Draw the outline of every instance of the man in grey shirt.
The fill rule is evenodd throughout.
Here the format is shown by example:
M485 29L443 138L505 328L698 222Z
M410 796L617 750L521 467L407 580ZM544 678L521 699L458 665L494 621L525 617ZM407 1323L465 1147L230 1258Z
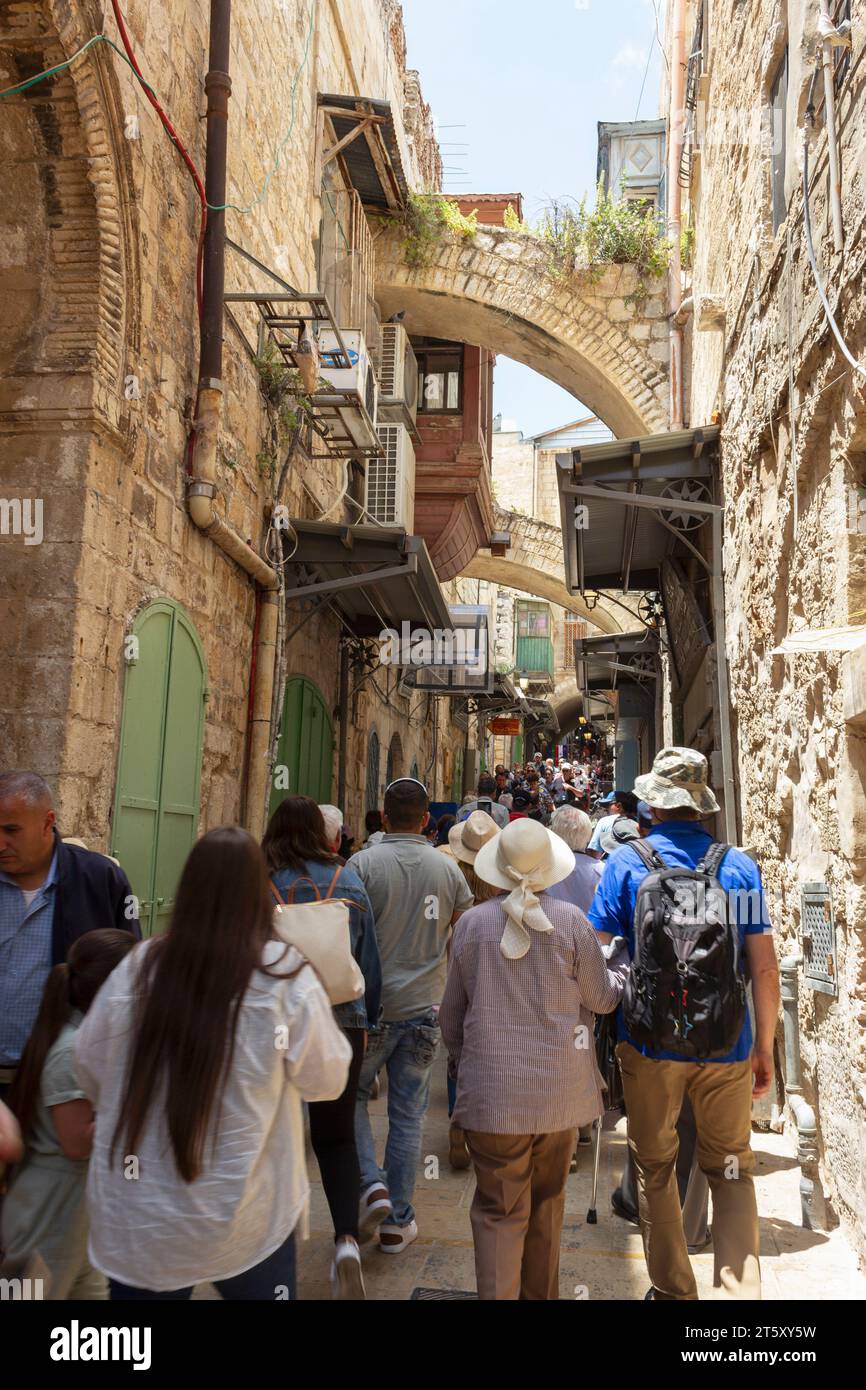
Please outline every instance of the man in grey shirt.
M403 777L386 788L384 807L385 838L352 857L350 864L366 887L372 905L382 968L383 1016L378 1026L371 1026L358 1089L356 1115L356 1140L361 1170L360 1232L369 1235L379 1226L379 1245L387 1253L401 1253L419 1234L412 1202L421 1147L422 1127L428 1105L432 1070L439 1042L438 1007L444 991L451 925L474 902L461 869L453 859L434 848L422 833L429 820L427 791L417 780ZM369 1092L381 1068L387 1068L389 1125L384 1169L379 1167L368 1112Z
M461 807L457 819L462 822L473 812L477 810L482 810L492 817L498 826L502 828L509 824L510 817L506 808L499 805L495 799L497 795L496 782L489 774L483 774L479 779L477 790L477 799L467 801Z

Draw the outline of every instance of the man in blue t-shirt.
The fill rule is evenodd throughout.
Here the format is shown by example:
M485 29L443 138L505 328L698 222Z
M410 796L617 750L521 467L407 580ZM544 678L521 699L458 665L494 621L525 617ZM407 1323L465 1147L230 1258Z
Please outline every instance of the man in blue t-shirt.
M618 1011L618 1053L628 1115L628 1139L637 1172L645 1253L652 1286L648 1296L655 1299L696 1300L697 1291L686 1244L676 1180L677 1122L685 1096L691 1101L696 1124L698 1159L712 1190L715 1282L729 1297L760 1299L759 1228L753 1181L754 1157L750 1145L752 1100L767 1092L773 1077L772 1047L779 1007L778 967L759 871L753 860L737 849L729 849L716 874L734 909L752 985L756 1025L754 1040L748 1013L735 1049L722 1058L700 1064L638 1045L629 1038ZM699 820L720 810L707 782L707 761L699 752L685 748L666 748L657 755L650 774L637 778L634 791L652 808L654 828L645 840L669 866L696 867L713 841ZM617 935L625 936L634 954L634 915L638 886L649 870L628 844L610 856L588 915L603 944Z

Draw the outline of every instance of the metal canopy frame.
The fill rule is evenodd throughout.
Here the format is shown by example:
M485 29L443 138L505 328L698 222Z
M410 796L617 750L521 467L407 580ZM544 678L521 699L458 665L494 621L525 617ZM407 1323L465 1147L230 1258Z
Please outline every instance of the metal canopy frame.
M295 581L287 584L285 595L287 603L311 599L326 604L333 600L340 609L345 621L359 637L374 636L407 620L426 623L432 628L448 626L449 616L423 539L397 529L371 526L343 526L332 523L297 520L291 523L299 540L295 552L282 562L284 572ZM405 597L413 601L409 612L407 604L399 605L398 585L406 583ZM320 576L329 569L345 569L344 574ZM360 600L353 605L348 600L353 596Z
M737 841L736 807L726 642L726 625L722 561L724 508L719 504L645 494L637 490L642 481L713 475L706 445L715 444L719 436L718 426L702 430L678 432L631 442L617 441L557 455L567 579L576 574L582 585L575 525L568 525L568 498L613 502L627 509L625 535L635 535L630 520L642 511L652 512L679 539L707 571L710 581L717 683L716 704L723 771L725 834L730 844ZM713 524L710 562L658 513L704 514ZM583 475L587 464L593 465L609 463L605 470L590 468L597 476L590 482ZM601 485L601 477L606 484L629 484L628 492ZM604 589L603 577L593 576L592 588ZM627 450L631 457L631 470L625 464L623 456Z
M262 357L268 339L274 343L287 369L298 371L300 342L308 325L334 333L337 346L329 351L332 370L349 370L352 366L349 352L326 295L319 290L310 292L257 290L248 292L229 292L224 295L225 304L244 304L256 306L260 316L257 356ZM357 390L342 391L330 387L326 393L315 393L310 419L312 426L324 445L324 456L334 459L362 459L385 456L381 443L359 446L353 439L343 417L346 411L365 406Z
M327 148L320 147L318 163L319 180L325 166L336 158L346 184L356 189L365 204L383 211L399 212L408 201L408 190L390 102L357 96L319 93L317 99L319 111L331 124L334 142ZM363 151L358 151L357 142L362 136Z

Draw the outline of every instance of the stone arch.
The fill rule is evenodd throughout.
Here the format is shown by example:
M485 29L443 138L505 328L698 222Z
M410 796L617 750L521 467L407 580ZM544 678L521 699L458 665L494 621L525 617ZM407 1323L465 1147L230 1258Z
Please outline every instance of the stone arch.
M399 733L395 731L390 741L387 755L385 785L403 776L404 762L402 741Z
M661 282L640 311L625 303L638 282L633 266L609 266L596 277L553 278L549 272L548 252L538 238L484 225L471 240L444 233L424 266L407 265L402 244L405 235L398 226L385 226L376 239L377 282L376 294L383 317L403 311L407 328L413 333L466 341L519 360L573 393L620 437L658 432L668 428L668 331Z
M97 46L72 66L5 101L4 178L13 181L2 201L7 253L0 281L7 331L3 367L16 396L1 403L23 422L41 407L28 388L35 382L44 385L46 374L63 372L66 382L64 398L51 406L52 421L65 407L72 416L92 411L117 429L123 413L123 378L128 347L137 345L139 334L136 249L131 220L132 182L128 143L123 137L123 111L111 59ZM83 14L56 0L34 0L0 25L0 48L6 69L18 82L62 61L100 30L93 5L82 6ZM86 381L68 382L69 373Z
M511 535L511 547L504 557L494 557L489 550L480 550L463 573L466 577L482 579L527 593L558 605L595 626L601 633L614 633L626 630L629 616L621 609L606 607L603 598L593 609L577 594L572 594L565 585L561 529L542 521L496 508L496 529Z

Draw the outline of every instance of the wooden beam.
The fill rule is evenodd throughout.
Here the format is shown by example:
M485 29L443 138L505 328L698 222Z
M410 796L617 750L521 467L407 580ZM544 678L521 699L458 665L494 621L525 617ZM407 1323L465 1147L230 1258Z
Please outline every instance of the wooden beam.
M360 135L366 131L374 118L368 117L358 123L353 130L324 152L322 162L324 166L341 151L356 140Z

